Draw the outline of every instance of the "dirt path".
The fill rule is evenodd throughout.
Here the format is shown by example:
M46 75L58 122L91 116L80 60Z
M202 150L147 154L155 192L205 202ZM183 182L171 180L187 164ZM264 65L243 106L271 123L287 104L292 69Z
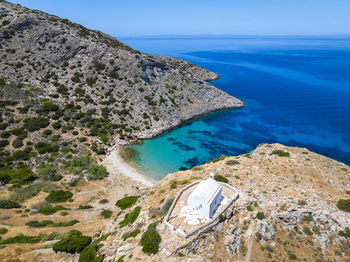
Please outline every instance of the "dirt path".
M248 229L246 235L247 233L247 253L245 258L245 262L249 262L251 261L251 257L252 249L254 238L253 234L254 232L254 225L255 224L251 223Z

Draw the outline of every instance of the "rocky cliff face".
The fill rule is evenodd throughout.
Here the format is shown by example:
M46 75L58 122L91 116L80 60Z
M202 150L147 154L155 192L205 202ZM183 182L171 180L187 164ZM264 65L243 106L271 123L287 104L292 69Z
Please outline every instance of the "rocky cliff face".
M150 138L189 119L217 110L244 106L242 102L218 89L206 82L218 78L215 74L188 62L173 58L144 54L132 49L116 39L98 31L90 30L67 20L12 4L0 1L0 78L20 84L27 90L41 89L41 98L49 99L56 103L61 104L73 103L81 107L82 112L89 111L89 115L96 118L100 117L114 123L117 131L122 139L133 138Z

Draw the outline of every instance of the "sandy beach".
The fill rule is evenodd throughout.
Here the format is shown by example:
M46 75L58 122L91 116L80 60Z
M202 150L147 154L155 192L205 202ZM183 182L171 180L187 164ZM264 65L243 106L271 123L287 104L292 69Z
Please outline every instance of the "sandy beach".
M114 145L116 146L112 147L107 156L102 162L106 167L108 171L111 175L119 175L128 177L139 183L140 183L145 186L152 186L156 184L157 180L146 175L141 172L135 168L131 166L123 160L119 153L119 145Z

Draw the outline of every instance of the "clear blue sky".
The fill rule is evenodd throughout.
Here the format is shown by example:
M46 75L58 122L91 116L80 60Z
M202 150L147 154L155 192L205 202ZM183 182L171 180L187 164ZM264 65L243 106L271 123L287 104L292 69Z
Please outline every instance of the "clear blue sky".
M11 0L11 2L20 4L27 7L44 11L81 24L89 28L103 31L117 37L155 35L202 35L211 34L220 35L225 34L248 35L303 35L336 34L350 34L350 0L211 0L91 0Z

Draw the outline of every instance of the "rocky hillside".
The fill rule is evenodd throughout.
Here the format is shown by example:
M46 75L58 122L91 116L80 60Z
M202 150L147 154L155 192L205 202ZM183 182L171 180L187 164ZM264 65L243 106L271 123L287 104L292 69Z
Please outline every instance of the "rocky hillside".
M87 114L91 117L103 119L115 125L115 130L119 135L121 139L144 138L150 138L189 119L220 109L241 107L244 103L205 82L219 77L215 74L188 62L174 58L145 54L136 51L114 38L101 32L92 30L58 17L12 4L5 1L0 1L0 77L8 83L20 84L22 89L28 91L40 89L40 98L48 99L57 104L66 104L70 103L80 107L79 111Z
M124 256L124 261L288 261L350 261L350 202L345 210L341 203L350 198L350 167L323 156L314 153L304 148L294 148L276 144L263 144L249 154L233 157L222 157L188 171L171 174L161 181L135 204L141 207L141 212L137 219L126 227L120 226L124 216L116 219L106 232L112 233L99 253L105 255L105 261L114 261ZM228 210L215 227L186 240L169 230L162 221L169 202L183 187L194 181L207 178L213 172L217 179L228 182L239 190L239 198L232 208ZM141 245L146 239L145 234L152 225L156 225L156 231L159 235L159 250L153 254L152 250L147 250L150 256L144 253ZM141 230L136 236L124 238L136 230ZM131 207L125 213L133 211ZM157 238L153 236L154 244Z

